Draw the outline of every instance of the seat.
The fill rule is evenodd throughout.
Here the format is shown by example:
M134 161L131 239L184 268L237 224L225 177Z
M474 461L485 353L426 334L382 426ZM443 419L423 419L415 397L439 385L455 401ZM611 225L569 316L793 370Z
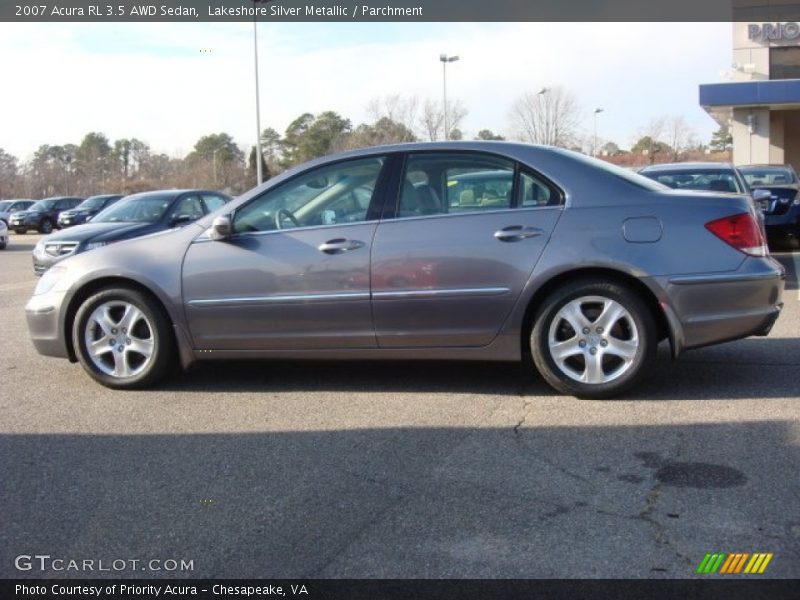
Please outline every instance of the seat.
M436 193L430 185L426 184L418 184L415 186L419 200L419 209L421 213L425 215L438 214L444 212L441 202Z
M726 192L736 192L732 185L730 181L724 180L715 180L710 182L709 190L713 191Z
M405 217L418 216L422 214L420 208L420 196L415 186L410 181L406 180L402 188L401 196L398 209L398 217Z

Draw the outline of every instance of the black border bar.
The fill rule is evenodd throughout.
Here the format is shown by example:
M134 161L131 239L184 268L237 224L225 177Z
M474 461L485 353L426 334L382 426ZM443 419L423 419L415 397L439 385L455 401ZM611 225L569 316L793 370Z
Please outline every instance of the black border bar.
M263 21L288 22L371 22L382 21L405 22L553 22L554 26L564 27L567 35L569 22L702 22L719 21L780 22L800 20L800 0L316 0L0 0L0 22L176 22Z
M154 579L116 580L110 579L88 580L82 579L60 580L1 580L0 597L4 600L31 598L42 598L50 600L83 600L87 598L140 600L180 598L214 599L255 598L263 599L292 598L300 600L531 600L564 598L571 600L649 600L672 599L778 600L797 598L800 581L785 579L759 579L715 576L709 578L685 580L445 580L404 579L400 580L309 579L305 580L212 580ZM140 592L126 593L123 586L141 588ZM165 593L168 585L176 594ZM101 590L101 594L91 593L90 589ZM30 593L35 586L40 593ZM27 586L27 592L17 586Z

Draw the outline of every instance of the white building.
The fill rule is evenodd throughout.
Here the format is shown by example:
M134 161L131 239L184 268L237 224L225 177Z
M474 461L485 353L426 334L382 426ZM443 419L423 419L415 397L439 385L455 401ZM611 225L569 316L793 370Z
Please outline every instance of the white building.
M727 82L701 85L699 91L700 103L720 125L729 125L733 138L733 160L735 164L791 164L800 172L800 24L796 22L733 22L733 48L732 69L726 73Z

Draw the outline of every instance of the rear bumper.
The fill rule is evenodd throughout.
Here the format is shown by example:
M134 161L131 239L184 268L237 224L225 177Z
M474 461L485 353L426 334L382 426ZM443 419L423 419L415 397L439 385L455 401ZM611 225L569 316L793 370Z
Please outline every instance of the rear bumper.
M784 268L771 258L747 258L738 271L727 273L696 274L664 278L659 281L669 302L667 310L672 331L673 350L675 357L685 350L734 340L754 335L767 335L777 319L783 306L782 298L785 276Z

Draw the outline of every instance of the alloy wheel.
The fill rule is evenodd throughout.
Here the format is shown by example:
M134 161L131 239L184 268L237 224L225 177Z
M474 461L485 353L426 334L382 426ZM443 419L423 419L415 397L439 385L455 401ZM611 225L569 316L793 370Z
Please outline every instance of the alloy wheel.
M153 326L143 312L138 307L128 302L119 300L105 302L97 306L86 321L84 336L87 354L95 367L107 375L120 378L133 377L145 370L153 355L155 347L155 339Z
M617 379L629 370L633 364L640 345L640 337L634 320L628 310L615 300L602 296L591 295L573 299L560 308L551 322L548 332L548 349L555 364L560 371L572 380L587 384L604 384Z

